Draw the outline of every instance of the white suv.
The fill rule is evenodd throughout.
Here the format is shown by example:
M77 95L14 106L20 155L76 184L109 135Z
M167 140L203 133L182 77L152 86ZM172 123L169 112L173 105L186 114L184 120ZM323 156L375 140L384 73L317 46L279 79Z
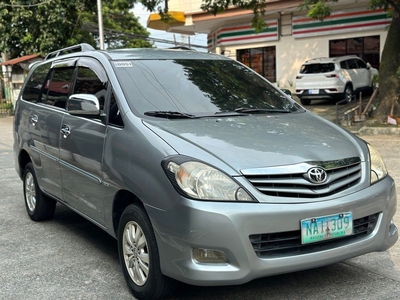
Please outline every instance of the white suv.
M366 63L361 59L356 56L343 56L331 58L317 58L306 61L302 66L296 78L296 94L299 98L302 104L306 105L310 104L312 99L339 99L337 100L347 99L348 102L352 101L353 96L356 92L366 90L371 91L373 87L373 79L374 75L378 75L378 70L374 68L368 63Z

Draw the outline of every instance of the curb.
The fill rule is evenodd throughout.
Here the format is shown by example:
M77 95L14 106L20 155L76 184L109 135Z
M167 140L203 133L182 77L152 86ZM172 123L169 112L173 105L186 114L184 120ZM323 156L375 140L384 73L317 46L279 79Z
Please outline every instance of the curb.
M356 130L356 134L361 135L396 135L400 136L400 127L374 127L364 126L357 131Z

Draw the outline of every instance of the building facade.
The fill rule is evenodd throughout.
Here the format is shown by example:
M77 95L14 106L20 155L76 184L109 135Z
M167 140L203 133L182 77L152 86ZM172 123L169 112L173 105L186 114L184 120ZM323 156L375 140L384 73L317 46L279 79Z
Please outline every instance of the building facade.
M14 106L29 70L29 65L37 61L42 61L43 59L40 54L32 54L1 62L0 64L1 68L0 75L0 87L1 91L0 100L0 114L8 111L1 108L8 107L4 104L9 104L12 106Z
M299 5L303 1L295 0L272 0L268 2L265 18L268 27L261 32L257 33L251 28L252 11L232 8L215 16L204 12L200 8L202 0L169 0L168 5L174 20L168 23L160 23L155 14L150 16L148 22L148 27L175 33L188 34L204 33L208 34L207 47L210 52L226 55L247 65L279 87L292 88L297 74L302 64L306 60L318 57L328 57L346 55L356 55L368 62L374 67L378 68L391 19L387 12L380 10L368 10L368 0L353 1L341 0L334 4L331 16L321 21L308 18L306 10L299 10Z

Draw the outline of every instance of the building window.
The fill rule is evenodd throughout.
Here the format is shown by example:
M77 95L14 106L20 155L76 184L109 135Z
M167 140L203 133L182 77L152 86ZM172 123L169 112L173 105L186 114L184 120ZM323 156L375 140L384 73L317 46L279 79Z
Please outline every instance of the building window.
M370 37L364 37L344 39L334 40L329 41L329 53L330 57L340 56L347 55L356 55L361 58L365 61L370 63L373 68L379 68L380 46L380 36L372 36Z
M275 46L270 46L272 47L267 47L237 50L237 60L249 67L267 79L271 82L276 82L276 51Z

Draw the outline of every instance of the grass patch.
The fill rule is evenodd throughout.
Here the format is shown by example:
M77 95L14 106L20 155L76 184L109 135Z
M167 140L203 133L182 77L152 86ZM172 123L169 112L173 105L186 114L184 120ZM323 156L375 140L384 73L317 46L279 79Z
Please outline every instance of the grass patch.
M12 103L6 102L1 103L0 101L0 113L5 113L3 112L10 113L10 115L13 111L13 107Z

